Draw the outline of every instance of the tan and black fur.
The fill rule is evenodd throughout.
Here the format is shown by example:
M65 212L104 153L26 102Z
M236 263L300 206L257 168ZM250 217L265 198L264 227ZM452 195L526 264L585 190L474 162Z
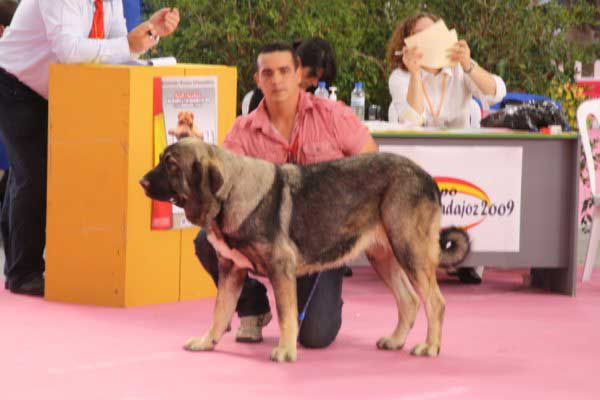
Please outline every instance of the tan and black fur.
M140 180L148 196L155 199L172 201L185 209L186 217L193 223L221 234L230 248L237 249L253 263L257 273L268 277L274 289L281 334L278 346L272 351L271 358L276 361L294 361L296 357L296 340L298 332L296 289L296 276L336 267L353 258L364 250L374 269L393 293L398 309L398 321L393 333L378 340L377 347L381 349L401 349L415 320L420 301L424 303L428 324L427 340L411 349L414 355L435 356L440 352L441 334L445 303L436 280L436 268L441 265L456 265L465 258L469 250L468 235L457 228L440 230L441 207L439 190L431 176L413 162L401 156L383 153L374 153L302 167L289 164L277 165L258 159L237 156L227 150L192 139L183 139L177 143L166 148L158 165ZM189 350L212 350L223 334L233 313L248 270L232 268L232 261L219 255L219 282L213 324L204 336L191 339L184 347Z

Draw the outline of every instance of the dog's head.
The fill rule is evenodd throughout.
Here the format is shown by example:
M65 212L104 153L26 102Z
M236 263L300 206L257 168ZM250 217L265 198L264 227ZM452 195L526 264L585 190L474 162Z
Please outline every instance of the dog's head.
M175 129L171 129L167 132L171 135L174 136L179 140L183 138L190 137L198 137L202 138L202 134L195 128L194 119L194 113L189 111L182 111L178 113L178 120L177 125Z
M178 124L184 124L190 127L192 127L194 123L194 113L189 111L182 111L178 113Z
M185 210L186 218L191 222L199 226L205 226L219 214L221 207L221 202L217 195L224 183L223 165L216 152L214 146L207 144L195 138L185 138L167 147L161 155L159 164L141 178L140 183L148 197L161 201L169 201Z

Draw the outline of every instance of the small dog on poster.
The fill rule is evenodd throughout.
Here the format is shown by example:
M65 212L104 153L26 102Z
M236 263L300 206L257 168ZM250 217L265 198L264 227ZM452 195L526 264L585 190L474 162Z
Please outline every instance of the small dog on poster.
M204 136L202 132L197 129L194 122L194 113L189 111L182 111L178 113L178 117L177 128L168 130L168 135L175 136L177 140L187 137L194 137L199 139L204 140Z

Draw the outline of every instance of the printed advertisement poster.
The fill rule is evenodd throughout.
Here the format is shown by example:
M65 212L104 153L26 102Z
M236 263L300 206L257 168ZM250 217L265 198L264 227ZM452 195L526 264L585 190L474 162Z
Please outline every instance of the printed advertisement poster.
M160 156L165 147L185 137L195 137L208 143L217 144L217 123L218 119L217 100L217 76L192 76L190 77L162 77L154 79L154 165L158 164ZM168 202L152 201L151 229L156 230L179 229L193 226L185 217L184 210Z
M522 153L522 147L476 147L444 146L438 147L424 146L380 145L380 151L403 155L419 164L435 179L441 192L442 208L442 227L457 226L467 230L471 238L473 251L484 252L518 252L520 248Z

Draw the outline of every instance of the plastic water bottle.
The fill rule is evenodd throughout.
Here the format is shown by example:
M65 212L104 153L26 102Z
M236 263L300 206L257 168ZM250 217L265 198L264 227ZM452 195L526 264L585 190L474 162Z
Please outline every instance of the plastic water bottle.
M329 89L330 91L329 99L333 101L337 101L337 96L336 92L338 87L332 86L331 85Z
M351 107L356 116L362 121L365 117L365 92L363 91L363 87L362 82L356 82L354 88L351 93Z
M329 93L326 87L326 82L324 81L319 81L317 89L315 91L315 96L325 98L329 98Z

